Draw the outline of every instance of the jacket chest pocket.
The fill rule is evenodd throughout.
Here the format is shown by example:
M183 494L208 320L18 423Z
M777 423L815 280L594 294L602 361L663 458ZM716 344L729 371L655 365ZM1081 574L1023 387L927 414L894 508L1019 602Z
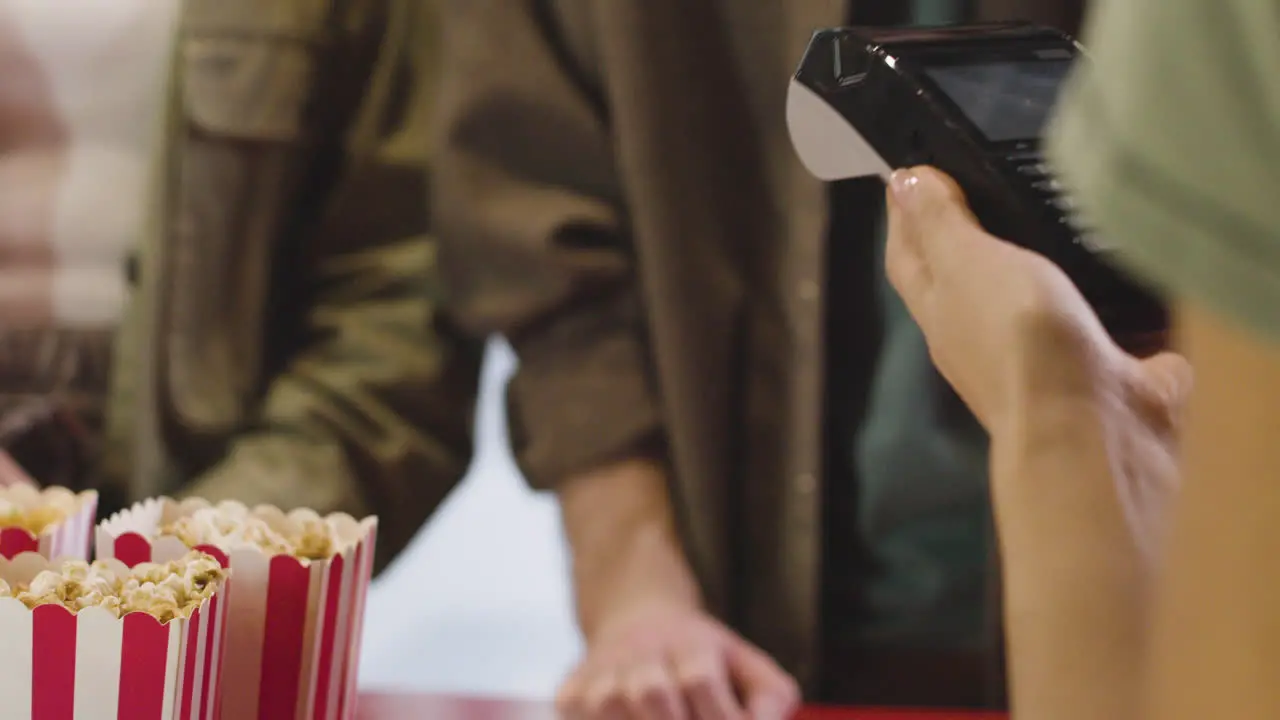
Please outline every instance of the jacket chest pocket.
M188 122L194 128L211 135L250 141L292 141L300 139L311 94L315 86L316 58L327 34L335 8L332 0L185 0L181 27L182 101Z
M187 0L179 49L178 127L174 129L171 189L164 282L167 302L163 303L168 409L194 455L201 455L201 447L216 455L221 439L241 424L260 393L264 341L271 327L268 311L273 262L284 224L295 210L298 182L308 172L318 65L323 43L321 14L306 12L309 0L254 0L258 15L242 0Z
M255 142L294 142L305 139L306 116L310 111L316 71L316 46L302 39L262 36L196 34L183 37L181 53L182 92L181 103L188 128L209 137Z

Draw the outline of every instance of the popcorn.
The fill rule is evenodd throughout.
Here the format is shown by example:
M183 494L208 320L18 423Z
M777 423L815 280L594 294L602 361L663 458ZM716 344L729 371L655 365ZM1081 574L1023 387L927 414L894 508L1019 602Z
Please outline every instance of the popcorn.
M199 552L191 552L179 560L163 563L142 563L127 572L117 572L110 563L99 561L91 564L80 561L67 561L59 569L41 571L25 585L11 586L0 579L0 597L14 597L31 609L44 605L60 605L74 612L90 607L100 607L119 617L135 612L148 613L162 622L189 617L193 611L214 594L228 573L214 558Z
M335 554L338 543L335 530L328 521L318 518L306 519L298 521L299 532L294 541L295 545L293 553L297 557L316 560L330 558Z
M336 530L330 521L319 518L301 518L289 523L292 527L283 532L242 506L226 504L216 507L203 507L159 528L159 535L173 535L190 548L207 545L230 551L238 547L255 547L270 555L291 555L302 559L325 560L336 554L339 544Z
M376 546L377 518L357 519L339 512L323 517L306 508L286 512L266 504L251 509L236 501L224 501L214 506L201 499L154 498L140 502L103 521L96 530L97 555L137 568L136 583L120 596L122 604L134 601L133 592L144 593L153 601L152 611L163 617L179 606L172 580L154 577L142 566L149 561L173 558L195 549L204 549L234 572L234 589L217 608L225 610L228 630L219 649L223 654L221 686L226 689L217 699L222 717L240 720L272 720L297 717L348 717L354 712L364 613ZM187 579L196 586L208 579L193 575Z
M130 720L141 718L184 718L206 720L218 717L230 603L229 583L217 557L187 550L171 538L172 552L157 556L158 563L135 562L136 570L117 558L106 556L94 563L65 559L53 560L29 550L0 559L0 638L4 638L17 661L3 664L0 680L1 718L67 717Z
M7 499L0 499L0 527L14 527L21 528L35 535L39 535L49 528L63 521L76 511L75 505L61 502L38 505L33 507L26 507Z
M92 539L97 503L97 494L93 491L74 493L66 488L53 486L41 488L28 484L0 487L0 557L10 560L25 552L37 553L48 559L78 558L87 560Z

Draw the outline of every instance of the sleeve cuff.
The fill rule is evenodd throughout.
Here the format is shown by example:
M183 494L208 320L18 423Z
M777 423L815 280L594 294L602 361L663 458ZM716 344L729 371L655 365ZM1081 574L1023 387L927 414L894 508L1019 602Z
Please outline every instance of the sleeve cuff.
M655 391L648 352L636 323L617 319L636 316L628 311L562 319L534 339L515 344L521 363L509 386L507 396L512 448L527 479L536 489L550 489L567 478L621 459L664 454L664 435L661 409Z
M1108 127L1099 101L1087 80L1074 87L1049 136L1049 154L1066 185L1072 189L1091 223L1104 228L1121 264L1160 286L1165 291L1192 299L1280 339L1280 245L1250 220L1194 192L1147 162Z

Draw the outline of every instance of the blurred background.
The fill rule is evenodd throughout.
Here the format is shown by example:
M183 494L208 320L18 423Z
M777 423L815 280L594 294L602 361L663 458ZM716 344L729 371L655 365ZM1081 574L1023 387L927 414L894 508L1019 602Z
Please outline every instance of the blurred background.
M146 497L183 495L322 510L371 508L381 519L379 550L389 556L416 531L410 545L376 581L368 610L360 679L363 687L548 699L581 652L568 593L566 549L555 500L527 489L509 450L502 398L514 354L498 341L486 346L475 424L475 453L466 448L477 356L484 339L462 331L543 334L572 361L523 388L525 434L559 434L553 443L522 438L529 477L558 479L600 463L646 456L667 437L643 360L617 369L613 329L576 328L576 301L610 322L635 322L623 281L594 236L612 232L548 200L562 190L594 209L613 160L595 170L592 140L545 179L511 170L516 197L546 200L556 237L539 238L558 260L526 270L524 251L476 245L500 273L479 279L438 259L429 197L436 33L423 0L67 0L0 0L0 374L0 447L40 483L99 490L103 512ZM760 369L787 389L758 389L743 365L729 408L803 394L783 373L806 377L828 363L857 388L872 384L877 282L860 283L854 300L837 300L868 316L847 357L822 346L819 273L827 240L810 236L795 251L809 268L768 283L767 319L753 320L722 351L780 322L787 330ZM850 548L849 568L860 568L845 493L857 487L848 450L861 410L822 419L841 475L818 479L819 449L770 447L753 468L795 470L790 478L745 478L741 491L720 493L731 507L761 481L795 499L758 509L802 551L772 553L821 591L814 553L821 528L835 528L835 547ZM980 610L986 553L984 468L966 465L965 538L974 538L969 587L978 647L989 641ZM899 477L900 456L876 455L893 509L887 533L915 526L896 519L957 504L952 479L938 498ZM622 400L567 403L556 380L593 364L634 383L653 418ZM776 428L793 414L800 429L825 412L815 396L755 428L728 428L707 438L801 438L807 433ZM871 232L882 195L870 185L843 219L831 218L836 233ZM911 362L932 389L936 380L918 332L900 312ZM539 128L474 109L481 127L517 127L518 157ZM606 353L582 363L573 336L601 332ZM884 424L872 450L888 448L917 428L909 423ZM515 236L541 232L542 209L512 216ZM826 258L832 268L878 269L868 256ZM732 507L708 513L708 523L750 527ZM890 402L932 401L910 378ZM915 478L947 477L911 449ZM421 521L467 465L467 475L425 526ZM722 473L756 457L751 448L733 447ZM906 3L883 2L884 19L906 20ZM920 3L920 21L933 14L958 3ZM774 241L762 236L741 246L773 254ZM817 603L777 602L789 612L813 612ZM622 214L624 202L608 197L603 215ZM981 650L968 653L979 673L987 667ZM688 362L680 377L694 378L704 364ZM507 214L495 210L493 224L506 233ZM584 393L606 385L589 372ZM984 446L974 422L963 437ZM949 440L936 457L953 465ZM823 378L831 397L850 396ZM771 216L761 227L793 227ZM779 88L791 67L777 64ZM736 550L715 564L736 565ZM770 149L758 167L774 167Z
M43 394L63 400L78 393L90 399L84 417L97 424L108 373L107 345L122 321L136 268L128 270L147 222L149 176L164 127L165 88L171 67L186 73L189 86L182 97L193 126L184 138L184 152L223 153L222 171L242 147L259 154L278 152L290 139L275 137L277 119L265 108L233 109L218 103L249 93L255 73L290 69L256 64L287 59L285 50L268 56L239 46L243 33L200 28L237 24L255 32L272 26L271 7L232 2L224 8L195 0L181 24L177 0L48 3L43 0L0 0L0 210L0 419L16 420ZM512 355L504 345L489 347L478 417L478 451L465 482L394 565L378 579L371 600L360 680L368 686L548 697L580 651L565 580L565 560L554 500L537 497L524 486L506 446L500 387L512 369ZM51 475L54 468L26 466L40 481L72 484L83 467L66 468L66 477ZM221 265L243 259L204 255L195 272L217 278ZM219 225L218 210L196 209L193 216ZM71 454L60 442L47 454L64 458ZM175 47L175 31L180 24L190 28ZM36 450L51 447L35 436Z

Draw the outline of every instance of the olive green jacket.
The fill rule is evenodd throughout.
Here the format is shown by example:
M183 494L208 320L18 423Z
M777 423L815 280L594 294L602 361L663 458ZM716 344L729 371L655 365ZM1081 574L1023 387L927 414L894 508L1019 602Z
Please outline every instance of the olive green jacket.
M134 294L120 339L102 482L124 501L166 493L381 516L380 560L397 553L462 475L469 461L471 419L481 347L450 329L439 312L434 240L427 234L427 126L436 41L425 4L411 0L186 0L179 29L149 223L136 257Z
M664 447L685 548L711 606L807 683L814 680L821 638L823 384L828 206L826 189L799 166L784 126L787 83L815 28L844 24L850 13L895 0L435 0L447 31L438 106L437 219L453 309L473 331L506 333L521 362L509 390L513 442L522 468L536 486L547 487L620 456ZM1079 0L978 0L977 15L990 20L1020 16L1069 26L1079 14Z

